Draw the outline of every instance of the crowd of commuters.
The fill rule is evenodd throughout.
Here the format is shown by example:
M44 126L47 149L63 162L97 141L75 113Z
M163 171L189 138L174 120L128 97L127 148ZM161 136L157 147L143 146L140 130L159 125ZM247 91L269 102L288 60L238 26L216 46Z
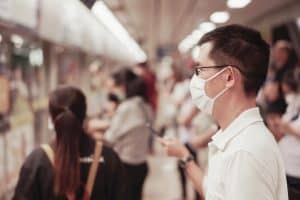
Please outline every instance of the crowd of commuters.
M260 94L257 100L258 104L261 108L262 113L269 128L274 135L278 143L285 167L288 186L289 200L300 199L300 152L299 154L300 139L299 135L300 131L300 122L299 118L300 110L300 68L297 64L297 60L291 44L287 41L280 40L275 43L271 50L271 56L269 69L265 83L261 89Z
M109 74L101 83L105 91L105 101L94 101L91 110L92 115L88 116L87 112L89 102L81 90L71 86L61 86L51 93L49 99L49 110L56 137L51 143L36 149L29 155L23 165L13 199L39 199L44 200L69 199L141 200L144 184L149 171L147 160L149 155L155 153L154 146L155 142L164 147L168 154L178 158L178 173L182 191L182 199L188 199L187 184L188 179L192 182L195 190L194 199L208 199L244 200L249 199L295 200L300 198L300 72L292 45L287 41L278 41L270 48L257 31L240 25L231 25L218 28L204 35L197 45L200 50L192 65L186 67L177 64L174 58L168 65L157 68L157 78L147 62L131 67L123 67ZM93 188L87 187L91 177ZM97 114L95 110L102 110ZM98 158L97 152L101 154Z
M154 117L156 103L155 76L147 68L147 63L141 64L143 76L128 67L121 68L106 78L107 98L105 106L100 104L95 106L104 106L99 110L104 110L98 117L93 111L91 117L87 117L87 99L80 89L70 86L61 86L51 93L49 99L49 111L56 136L54 141L37 149L30 154L23 165L13 199L50 199L104 199L108 200L125 199L138 200L142 198L142 188L148 173L147 156L150 150L151 132L148 124L152 125ZM88 191L86 185L92 173L92 166L95 159L97 143L101 143L101 156L97 159L99 163L96 173L94 174L93 189Z

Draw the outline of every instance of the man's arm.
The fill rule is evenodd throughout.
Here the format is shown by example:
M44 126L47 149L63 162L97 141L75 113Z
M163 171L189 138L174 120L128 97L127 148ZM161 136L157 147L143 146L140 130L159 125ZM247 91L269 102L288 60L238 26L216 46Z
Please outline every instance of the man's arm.
M194 161L190 161L192 162L187 163L185 168L188 178L192 181L193 185L196 190L200 195L205 196L205 193L203 185L204 176L205 176L203 171Z

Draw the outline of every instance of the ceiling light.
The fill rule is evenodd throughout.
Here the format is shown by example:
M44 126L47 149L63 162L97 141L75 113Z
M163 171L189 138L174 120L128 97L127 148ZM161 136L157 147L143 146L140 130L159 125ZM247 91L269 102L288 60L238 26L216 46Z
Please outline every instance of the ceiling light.
M38 49L31 50L29 54L29 61L32 66L41 66L43 64L44 60L43 53L42 49L38 48Z
M195 46L192 50L192 53L191 54L194 61L198 59L196 58L199 58L200 51L200 47L199 46Z
M192 38L197 41L205 34L200 28L200 30L198 29L196 30L194 30L191 35Z
M235 9L247 7L246 6L251 3L251 0L227 0L227 6L230 8L235 8Z
M15 45L22 46L22 45L24 41L22 37L18 35L14 34L11 36L11 40Z
M128 32L114 15L111 10L107 7L103 1L98 1L92 6L92 11L100 22L106 26L106 27L121 43L127 47L129 51L133 54L138 62L144 62L147 58L145 53L144 52L136 42L129 34Z
M210 22L204 22L200 24L199 27L200 30L206 33L207 32L214 30L216 27L216 25L214 23Z
M193 31L192 34L188 35L184 40L182 40L178 46L179 51L182 53L187 53L190 49L194 47L205 33L203 30L197 29Z
M230 18L230 14L226 11L220 11L218 12L213 12L215 13L211 14L210 19L212 22L217 23L226 23Z

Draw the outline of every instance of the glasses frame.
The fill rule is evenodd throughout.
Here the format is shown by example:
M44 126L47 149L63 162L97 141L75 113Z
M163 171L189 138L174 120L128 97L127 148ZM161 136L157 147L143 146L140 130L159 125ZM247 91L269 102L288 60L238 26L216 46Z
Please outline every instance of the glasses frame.
M238 66L229 64L218 65L208 66L200 66L200 64L195 64L197 65L194 65L195 74L198 76L202 73L201 70L206 69L219 69L224 68L230 66L231 66L239 70L242 75L246 75L245 74Z

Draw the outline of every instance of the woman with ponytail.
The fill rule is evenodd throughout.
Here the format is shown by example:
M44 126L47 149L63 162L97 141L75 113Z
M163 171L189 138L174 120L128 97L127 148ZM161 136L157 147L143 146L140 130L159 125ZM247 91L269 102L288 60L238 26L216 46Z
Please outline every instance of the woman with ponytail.
M62 86L51 93L49 101L49 110L56 135L56 140L45 148L39 148L33 151L28 157L22 167L19 180L17 185L13 199L16 200L66 200L75 200L84 199L83 196L86 195L86 184L89 174L90 166L93 161L91 156L94 152L95 145L95 141L88 136L83 129L83 125L86 115L86 100L84 95L78 88L67 86ZM114 151L107 147L103 146L98 168L95 177L94 186L88 199L96 199L111 200L124 199L125 191L122 183L123 175L123 167L119 158Z

